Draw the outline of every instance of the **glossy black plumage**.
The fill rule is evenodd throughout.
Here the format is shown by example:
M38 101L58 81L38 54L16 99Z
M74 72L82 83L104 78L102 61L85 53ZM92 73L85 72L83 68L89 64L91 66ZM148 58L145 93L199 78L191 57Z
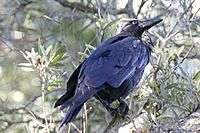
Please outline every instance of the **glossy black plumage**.
M118 111L126 114L128 111L128 107L123 100L135 87L139 82L143 74L145 66L148 64L151 52L152 45L147 41L142 40L141 36L143 32L162 20L156 17L155 19L143 21L134 20L130 21L125 25L120 34L117 35L103 42L83 63L81 63L71 76L67 84L67 92L55 103L55 107L59 106L63 109L69 106L69 108L61 124L61 126L66 123L66 124L74 119L86 101L93 96L100 101L111 114L116 113L119 109L112 108L110 105L113 101L118 100L120 103L119 107L124 109Z

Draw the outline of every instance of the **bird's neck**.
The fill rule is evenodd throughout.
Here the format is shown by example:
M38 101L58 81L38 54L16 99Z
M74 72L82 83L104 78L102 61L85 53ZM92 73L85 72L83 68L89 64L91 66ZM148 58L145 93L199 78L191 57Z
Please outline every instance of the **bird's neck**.
M137 35L139 36L132 34L134 33L128 32L120 32L119 36L120 35L131 36L137 39L142 41L149 50L152 51L153 47L153 44L150 37L146 34L145 34L141 36Z

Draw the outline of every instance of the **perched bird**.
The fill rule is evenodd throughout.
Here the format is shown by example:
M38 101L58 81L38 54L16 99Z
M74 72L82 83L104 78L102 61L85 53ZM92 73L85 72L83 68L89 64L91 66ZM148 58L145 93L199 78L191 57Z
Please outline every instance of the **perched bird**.
M59 108L63 109L69 107L61 124L61 128L65 124L66 124L72 121L77 115L86 101L92 97L94 97L100 101L109 112L113 115L116 113L120 113L125 115L129 109L127 105L123 100L136 86L139 82L143 74L145 67L149 62L151 52L153 45L151 41L142 38L142 33L163 20L157 17L157 18L141 21L133 19L127 22L128 23L124 26L119 34L105 41L95 50L93 52L88 58L83 61L73 73L69 79L67 83L67 92L56 101L55 107L62 106ZM117 100L120 102L119 107L115 108L111 107L111 103Z

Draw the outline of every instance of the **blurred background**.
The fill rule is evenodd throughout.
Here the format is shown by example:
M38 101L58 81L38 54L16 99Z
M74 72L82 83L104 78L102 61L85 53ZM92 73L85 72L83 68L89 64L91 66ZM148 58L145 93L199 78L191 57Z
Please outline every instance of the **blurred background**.
M144 133L153 132L195 132L200 130L199 98L200 92L200 10L199 0L108 0L0 0L0 124L0 132L13 133L52 133L56 132L71 133L91 133L116 132L123 133L140 132ZM126 119L114 120L98 101L93 98L87 102L75 121L60 130L58 128L64 114L63 112L53 108L55 102L65 91L66 87L66 83L70 75L81 62L104 40L117 34L124 23L123 19L128 18L146 19L161 15L163 22L150 30L147 34L151 37L154 44L154 48L151 61L145 71L143 79L133 93L126 98L131 111L129 120Z

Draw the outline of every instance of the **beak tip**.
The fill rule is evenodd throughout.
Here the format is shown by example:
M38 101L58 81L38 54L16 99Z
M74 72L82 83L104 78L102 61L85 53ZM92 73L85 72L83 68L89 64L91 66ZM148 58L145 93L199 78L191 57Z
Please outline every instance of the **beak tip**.
M163 19L161 18L159 18L159 23L163 21Z

